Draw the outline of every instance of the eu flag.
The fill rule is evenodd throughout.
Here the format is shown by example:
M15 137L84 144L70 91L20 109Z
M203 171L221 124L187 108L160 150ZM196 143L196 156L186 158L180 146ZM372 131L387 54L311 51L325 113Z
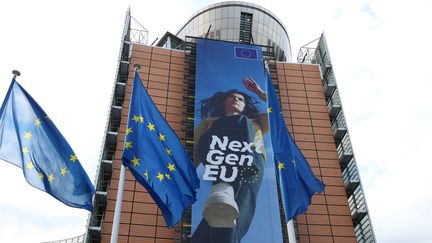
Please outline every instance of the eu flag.
M128 121L122 158L122 163L128 167L138 182L144 186L159 207L165 219L166 224L172 228L181 218L184 210L196 201L196 191L199 187L199 181L194 167L188 155L176 134L168 124L160 113L143 86L137 72L135 74L131 99Z
M235 47L235 56L236 58L247 59L258 60L258 53L256 49L252 48L239 47Z
M287 221L302 213L306 212L311 202L312 195L317 192L323 192L325 185L315 177L306 160L292 138L285 124L280 107L269 73L267 71L267 84L268 110L271 140L274 156L275 167L277 171L282 193L284 207Z
M77 157L65 139L55 126L50 118L35 101L14 78L12 81L0 111L0 159L7 161L21 168L25 178L29 184L39 189L48 193L62 202L71 207L82 208L92 211L92 197L95 191L93 186L88 176L82 167Z

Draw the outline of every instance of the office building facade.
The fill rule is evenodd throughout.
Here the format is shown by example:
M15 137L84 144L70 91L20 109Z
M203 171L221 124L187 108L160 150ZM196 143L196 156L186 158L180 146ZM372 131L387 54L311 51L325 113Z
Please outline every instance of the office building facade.
M86 242L109 242L113 223L123 146L135 63L140 64L139 75L153 100L192 156L196 54L196 37L260 45L264 57L270 60L270 71L274 84L277 88L286 124L297 144L304 154L316 176L326 184L325 192L314 196L309 210L295 219L295 229L298 242L375 242L374 236L345 123L333 71L324 37L320 38L316 47L305 47L299 54L298 63L291 62L291 51L287 31L279 19L267 10L257 5L240 2L224 2L209 6L197 12L183 25L175 35L167 33L155 47L150 46L135 39L130 26L131 18L129 11L126 17L117 72L96 181L97 191L94 202L94 210L89 219L86 237ZM122 242L190 242L191 234L191 224L190 209L186 212L182 220L176 227L168 229L159 210L143 186L137 183L130 172L126 171L125 189L123 197L118 240ZM286 225L282 223L283 238L287 243ZM284 222L283 213L281 211L281 222Z

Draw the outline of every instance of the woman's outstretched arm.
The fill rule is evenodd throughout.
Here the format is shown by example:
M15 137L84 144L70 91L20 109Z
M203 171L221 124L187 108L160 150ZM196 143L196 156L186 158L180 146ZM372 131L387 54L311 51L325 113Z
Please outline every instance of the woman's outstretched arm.
M264 101L266 101L266 93L253 78L247 77L242 80L242 82L243 84L246 89L256 94Z

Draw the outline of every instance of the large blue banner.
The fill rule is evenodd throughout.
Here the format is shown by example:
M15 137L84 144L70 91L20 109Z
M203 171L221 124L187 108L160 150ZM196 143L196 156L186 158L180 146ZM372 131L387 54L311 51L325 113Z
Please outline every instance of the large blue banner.
M201 184L197 197L197 201L192 207L192 243L276 242L282 242L282 238L274 164L270 153L265 85L265 74L263 65L261 48L256 46L210 40L199 39L197 43L195 107L194 137L194 162Z

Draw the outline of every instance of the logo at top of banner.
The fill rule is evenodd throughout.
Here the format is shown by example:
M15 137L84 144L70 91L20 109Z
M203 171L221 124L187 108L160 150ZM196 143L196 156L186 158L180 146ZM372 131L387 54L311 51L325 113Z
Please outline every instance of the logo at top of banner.
M258 54L257 50L252 48L238 47L234 47L235 51L235 57L238 58L245 59L258 60Z

